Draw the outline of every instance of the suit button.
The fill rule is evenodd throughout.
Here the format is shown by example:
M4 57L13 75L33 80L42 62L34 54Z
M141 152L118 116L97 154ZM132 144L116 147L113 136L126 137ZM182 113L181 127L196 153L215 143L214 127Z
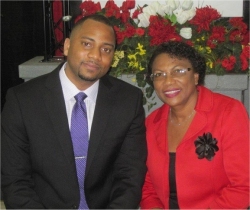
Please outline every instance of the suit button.
M77 205L73 205L72 208L73 209L77 209Z

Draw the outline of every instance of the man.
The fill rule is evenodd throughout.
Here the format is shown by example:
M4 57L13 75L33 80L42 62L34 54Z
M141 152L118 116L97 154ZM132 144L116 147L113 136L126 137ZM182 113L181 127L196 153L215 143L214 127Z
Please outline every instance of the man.
M115 49L115 33L109 21L105 17L96 15L86 17L78 22L72 30L70 38L65 40L64 51L67 61L52 72L27 82L8 91L6 103L2 113L2 187L4 202L7 208L23 208L28 209L51 208L63 209L76 208L81 209L124 208L137 208L141 198L141 190L144 180L146 169L145 163L146 155L146 143L145 139L144 114L142 103L142 92L137 88L122 81L107 75L112 61ZM72 123L75 119L73 113L76 102L75 96L80 92L88 96L84 100L87 111L87 132L89 136L88 143L87 156L78 157L74 151L80 147L75 145ZM87 157L86 167L79 167L77 161ZM81 176L79 172L84 171L85 175Z

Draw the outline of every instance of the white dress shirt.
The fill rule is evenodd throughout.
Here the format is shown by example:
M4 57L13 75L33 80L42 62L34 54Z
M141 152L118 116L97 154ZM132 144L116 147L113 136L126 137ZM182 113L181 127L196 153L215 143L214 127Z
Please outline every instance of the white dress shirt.
M87 89L83 91L81 91L70 81L66 75L65 71L66 63L62 66L62 67L59 73L59 75L62 87L65 102L67 115L68 119L69 128L70 128L71 122L71 116L73 108L74 105L76 101L74 97L76 95L80 92L84 92L87 96L87 98L83 101L85 102L87 111L88 127L89 137L90 135L91 129L94 113L99 84L99 80L98 80L91 86Z

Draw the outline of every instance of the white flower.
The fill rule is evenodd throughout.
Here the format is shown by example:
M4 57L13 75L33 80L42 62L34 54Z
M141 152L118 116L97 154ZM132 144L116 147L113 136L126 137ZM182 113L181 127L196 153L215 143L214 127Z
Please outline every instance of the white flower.
M190 10L191 9L193 5L193 1L191 0L184 0L181 7L182 7L183 10Z
M158 11L161 7L161 4L158 2L155 2L151 3L148 7L150 12L148 12L152 15L156 15ZM144 9L143 10L144 12Z
M150 22L149 23L149 19L150 15L147 13L142 13L138 15L138 20L140 21L138 25L140 27L146 27L144 28L148 27Z
M181 29L180 32L180 36L181 36L186 39L191 39L192 35L192 28L188 27L185 27Z
M194 16L195 15L195 11L196 10L192 9L185 11L181 8L174 10L173 12L177 18L177 22L180 24L184 24L187 20L191 20Z
M179 0L168 0L167 3L172 9L172 11L178 8L180 3Z
M145 7L144 7L142 11L144 12L142 13L148 13L150 17L151 14L152 15L156 15L158 10L159 10L159 9L161 5L160 6L159 2L153 2L153 3Z
M152 3L148 6L143 8L143 13L139 14L138 17L138 18L140 22L138 25L140 27L148 27L149 25L149 19L151 15L156 15L158 13L161 15L165 15L165 13L160 9L162 9L162 5L158 2L154 2Z
M187 20L191 20L196 14L196 9L192 8L190 10L186 11L189 15L189 19Z
M158 11L157 13L162 16L165 16L166 14L171 15L172 13L172 8L168 5L161 5L161 6Z

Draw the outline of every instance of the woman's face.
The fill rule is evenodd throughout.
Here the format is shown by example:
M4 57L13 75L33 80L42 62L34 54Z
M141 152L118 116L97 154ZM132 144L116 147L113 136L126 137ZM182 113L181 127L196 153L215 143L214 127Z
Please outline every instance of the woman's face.
M196 104L197 96L197 91L196 86L198 83L199 74L195 73L189 60L185 59L179 59L175 57L172 57L166 53L162 53L157 56L154 61L152 67L152 74L159 73L166 73L168 76L161 76L154 78L153 82L156 93L160 99L162 101L172 107L178 108L182 108L190 104ZM189 68L191 70L185 70ZM183 69L183 71L178 71Z

